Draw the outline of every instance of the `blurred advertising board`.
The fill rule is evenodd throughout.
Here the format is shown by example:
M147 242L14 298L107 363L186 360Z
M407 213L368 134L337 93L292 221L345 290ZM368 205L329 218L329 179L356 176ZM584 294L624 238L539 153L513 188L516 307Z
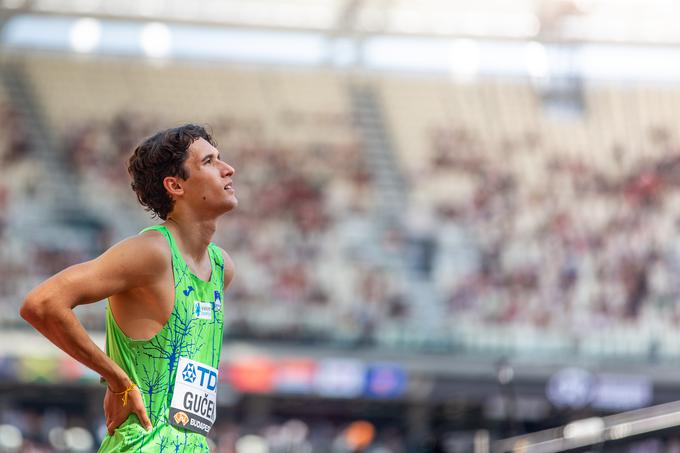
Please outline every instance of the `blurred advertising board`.
M402 396L406 389L408 381L406 372L401 366L394 364L374 364L368 366L365 377L365 383L364 396L376 398L397 398Z
M286 358L278 361L275 374L275 388L277 392L288 394L308 394L312 392L315 377L317 370L317 363L313 360L306 358Z
M609 373L595 373L579 368L565 368L555 373L548 381L546 388L546 396L555 406L577 409L589 406L598 409L610 411L618 411L635 409L647 406L653 401L653 385L649 377L638 375L629 375Z
M360 360L343 358L320 359L314 381L314 392L321 396L335 398L355 398L361 396L363 392L365 379L366 367Z

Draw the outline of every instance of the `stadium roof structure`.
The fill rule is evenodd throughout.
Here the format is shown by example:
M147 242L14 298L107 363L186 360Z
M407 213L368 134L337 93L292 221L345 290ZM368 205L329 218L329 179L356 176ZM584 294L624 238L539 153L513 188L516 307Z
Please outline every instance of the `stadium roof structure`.
M205 24L244 27L321 31L344 34L383 34L462 37L478 39L501 39L666 45L680 43L680 29L676 25L680 16L680 8L674 0L418 0L239 0L94 0L0 0L0 13L5 19L16 14L37 14L83 16L101 18Z

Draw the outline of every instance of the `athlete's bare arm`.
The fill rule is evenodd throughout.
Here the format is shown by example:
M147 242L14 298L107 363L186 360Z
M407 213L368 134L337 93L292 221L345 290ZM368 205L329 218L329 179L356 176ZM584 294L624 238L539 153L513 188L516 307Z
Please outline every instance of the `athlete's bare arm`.
M226 251L220 248L222 252L224 265L224 292L226 292L229 286L232 281L234 276L235 270L234 264L231 258Z
M129 394L128 403L124 408L119 398L114 398L111 392L122 392L131 384L127 374L93 342L73 312L75 306L97 302L111 296L125 299L125 295L140 291L152 294L154 288L160 288L171 270L170 254L164 239L151 235L142 235L122 241L94 260L72 266L50 278L31 291L23 302L20 313L22 317L52 342L77 360L98 373L107 381L109 388L105 402L105 413L107 420L107 427L110 433L132 413L136 414L144 426L150 428L151 424L147 416L141 395L137 389ZM139 310L139 300L134 309ZM151 312L147 319L154 316Z

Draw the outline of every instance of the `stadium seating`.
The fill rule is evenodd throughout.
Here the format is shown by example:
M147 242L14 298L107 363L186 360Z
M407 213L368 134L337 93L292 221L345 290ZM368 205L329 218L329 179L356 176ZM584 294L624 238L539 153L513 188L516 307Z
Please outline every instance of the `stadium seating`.
M125 160L138 140L159 128L191 121L209 125L218 142L223 158L236 168L235 185L240 202L239 210L224 219L215 241L229 251L240 270L230 292L233 309L228 312L229 334L269 338L325 339L352 343L371 337L380 319L400 306L396 279L383 269L370 244L377 233L370 220L374 194L370 178L363 167L361 151L352 122L342 80L324 71L266 70L172 63L171 70L128 61L54 58L41 56L27 58L23 65L50 124L80 181L81 194L89 209L109 225L111 242L133 234L152 221L137 204L125 171ZM79 307L82 318L90 328L103 328L103 311L96 307Z
M675 166L679 145L671 130L679 93L677 87L633 85L587 85L583 92L584 112L568 118L551 116L531 83L518 81L483 81L472 84L459 84L444 80L393 78L384 78L377 83L395 136L402 168L411 186L414 229L426 228L437 244L431 279L445 315L444 332L454 332L454 341L467 349L489 349L514 353L544 349L598 356L644 356L650 354L677 355L677 348L664 337L676 328L674 295L677 287L678 190Z
M30 206L39 211L40 205L36 204L40 186L44 180L44 168L41 161L32 158L27 126L17 108L12 105L9 94L0 83L0 163L2 178L0 178L0 276L0 307L0 323L15 322L18 316L19 295L27 292L39 279L33 257L33 246L16 234L24 225L28 216L32 217Z
M251 68L171 62L156 66L128 60L27 56L23 67L52 129L80 181L85 204L110 226L109 243L133 234L152 221L137 204L125 172L125 158L140 138L159 128L190 121L210 125L226 161L236 168L235 186L241 203L237 211L224 219L215 241L231 252L239 272L230 292L231 310L227 312L230 335L260 338L314 339L418 347L431 345L508 353L573 353L595 357L611 355L677 357L680 353L673 332L680 319L676 305L678 256L678 142L670 129L680 104L680 90L672 86L589 84L583 87L583 112L569 116L552 115L540 88L524 80L486 80L460 84L445 79L384 76L369 78L380 99L402 173L407 178L409 201L404 214L408 238L395 245L406 259L421 260L408 254L408 239L432 245L425 283L419 274L405 280L390 270L376 245L386 240L375 223L376 189L364 161L344 76L321 70ZM19 286L2 293L16 305L24 289L50 273L34 264ZM426 325L409 307L415 296L435 314ZM84 313L89 327L102 328L102 310ZM5 322L18 321L12 313ZM418 291L424 283L431 291Z

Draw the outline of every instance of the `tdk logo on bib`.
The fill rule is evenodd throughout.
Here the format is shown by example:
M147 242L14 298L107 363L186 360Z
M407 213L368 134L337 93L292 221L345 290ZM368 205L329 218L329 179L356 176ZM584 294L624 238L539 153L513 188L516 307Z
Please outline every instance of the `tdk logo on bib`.
M185 367L182 373L182 376L185 382L194 383L196 376L195 366L191 363L188 363Z
M211 391L216 390L217 380L217 374L213 368L199 364L195 364L195 363L187 363L182 372L182 377L185 382L196 385Z

